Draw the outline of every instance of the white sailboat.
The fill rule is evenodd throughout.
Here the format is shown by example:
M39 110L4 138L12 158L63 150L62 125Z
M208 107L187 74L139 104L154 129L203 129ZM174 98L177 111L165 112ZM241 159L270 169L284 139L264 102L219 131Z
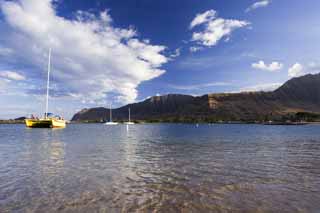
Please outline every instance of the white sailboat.
M117 122L113 122L112 119L112 107L110 103L110 118L109 122L106 122L105 125L117 125L118 123Z
M128 108L128 112L129 116L128 118L128 122L125 122L125 124L129 125L133 125L134 123L135 122L131 122L131 117L130 108Z

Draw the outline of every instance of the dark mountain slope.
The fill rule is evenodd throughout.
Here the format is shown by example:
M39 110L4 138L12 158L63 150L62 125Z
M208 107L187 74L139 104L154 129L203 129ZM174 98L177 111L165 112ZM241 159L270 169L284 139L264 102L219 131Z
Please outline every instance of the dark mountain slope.
M286 107L291 108L299 108L308 111L314 111L319 112L320 108L320 74L313 75L309 74L298 78L294 78L290 80L283 85L281 87L274 91L274 93L278 100L282 102Z
M180 122L205 121L217 121L221 120L236 121L248 121L272 119L280 119L281 117L300 112L307 112L320 113L320 74L314 75L306 75L298 78L294 78L288 81L278 89L272 92L254 92L238 93L210 94L199 97L195 97L186 95L170 94L172 95L157 96L150 98L142 102L128 105L113 110L114 119L119 120L126 120L128 116L128 108L130 107L132 114L132 119L138 120ZM109 119L109 110L105 108L95 108L91 109L84 109L73 116L72 121L100 121Z

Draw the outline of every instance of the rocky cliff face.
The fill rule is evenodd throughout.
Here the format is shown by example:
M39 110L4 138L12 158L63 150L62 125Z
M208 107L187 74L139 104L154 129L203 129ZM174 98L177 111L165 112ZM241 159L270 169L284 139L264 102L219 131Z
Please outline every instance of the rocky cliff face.
M320 113L320 74L314 75L307 75L297 78L293 78L276 90L272 92L255 92L222 94L210 94L199 97L184 95L174 94L162 96L156 96L139 103L132 104L113 110L113 116L115 120L126 120L128 116L128 109L130 106L132 119L138 120L180 122L205 121L217 121L221 120L228 121L248 121L272 119L281 117L291 113L302 112L311 112ZM83 109L73 116L72 121L100 121L109 119L109 109L103 108Z
M132 119L143 120L151 119L155 119L159 117L160 114L162 116L175 114L181 110L186 105L193 102L194 96L173 94L161 96L155 96L148 99L142 102L138 103L130 104L112 111L114 119L119 120L124 120L128 119L128 108L130 108L132 113L131 114ZM92 108L90 109L84 109L74 115L72 119L74 121L80 121L87 120L92 121L109 120L109 109L105 108Z

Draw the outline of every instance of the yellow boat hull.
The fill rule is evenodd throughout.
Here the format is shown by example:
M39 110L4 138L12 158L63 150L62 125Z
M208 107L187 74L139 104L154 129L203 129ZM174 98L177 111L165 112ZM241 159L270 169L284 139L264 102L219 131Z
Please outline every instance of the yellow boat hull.
M53 119L26 119L25 122L27 127L32 128L62 128L66 127L66 122L65 120Z

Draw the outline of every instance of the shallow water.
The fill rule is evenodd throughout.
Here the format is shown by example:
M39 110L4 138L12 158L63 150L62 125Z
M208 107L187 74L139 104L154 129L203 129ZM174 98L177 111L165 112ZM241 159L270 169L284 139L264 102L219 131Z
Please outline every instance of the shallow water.
M171 124L138 125L130 126L128 132L125 125L109 126L94 124L73 124L64 129L28 129L21 125L0 125L0 212L166 212L291 212L320 212L320 125L296 126L228 125L193 125Z

